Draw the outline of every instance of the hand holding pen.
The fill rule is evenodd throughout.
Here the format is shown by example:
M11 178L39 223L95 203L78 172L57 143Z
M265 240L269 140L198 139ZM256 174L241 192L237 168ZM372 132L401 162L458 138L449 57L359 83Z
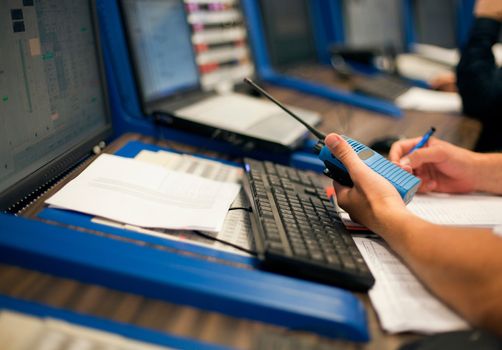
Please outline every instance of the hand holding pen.
M473 152L453 145L447 142L438 139L432 136L435 130L432 127L423 137L401 140L393 144L389 154L390 160L401 165L404 168L411 168L412 173L422 180L421 186L418 192L432 192L463 193L473 191L475 187L476 177L476 160L477 154Z
M418 149L419 149L426 145L430 138L434 133L436 130L436 128L435 127L431 127L430 129L422 138L411 150L406 153L406 155L408 155L417 150Z

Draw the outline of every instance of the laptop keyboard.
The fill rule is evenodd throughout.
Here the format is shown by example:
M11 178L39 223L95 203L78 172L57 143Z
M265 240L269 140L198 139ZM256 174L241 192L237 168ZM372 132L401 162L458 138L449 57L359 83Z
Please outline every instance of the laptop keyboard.
M387 76L381 76L379 77L374 77L366 79L358 80L355 83L355 90L362 93L384 99L388 100L393 101L398 97L407 91L410 87L409 83L407 83L400 79Z
M256 249L264 267L291 275L319 281L357 291L366 291L373 285L374 279L349 233L339 219L336 209L326 196L324 188L319 184L317 179L306 172L268 162L262 162L245 158L246 175L244 187L253 208L253 218L252 223Z

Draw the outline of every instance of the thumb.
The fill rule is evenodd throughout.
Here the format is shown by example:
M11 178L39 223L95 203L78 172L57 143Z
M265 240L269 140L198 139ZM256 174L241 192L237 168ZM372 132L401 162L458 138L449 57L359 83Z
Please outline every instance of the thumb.
M408 166L414 169L418 168L424 164L433 163L437 163L441 162L445 160L446 153L442 151L441 147L428 147L419 149L408 155L400 159L400 165L404 167Z
M325 139L325 143L335 158L336 157L345 166L350 173L358 172L362 168L364 169L365 165L345 139L339 135L334 133L330 133Z

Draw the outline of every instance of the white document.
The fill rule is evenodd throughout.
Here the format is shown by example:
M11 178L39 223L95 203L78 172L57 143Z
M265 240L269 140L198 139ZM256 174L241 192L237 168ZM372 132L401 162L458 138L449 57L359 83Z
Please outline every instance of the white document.
M427 59L442 63L453 67L457 66L460 59L460 52L456 49L448 49L437 46L425 44L413 44L413 51L417 54ZM492 52L494 55L495 60L498 66L502 65L502 44L498 43L492 46Z
M415 43L412 48L413 52L427 59L447 65L451 67L455 67L458 63L460 58L460 55L457 49L449 49L442 47L434 45Z
M156 229L149 229L100 218L93 218L92 222L99 224L128 230L160 238L174 241L185 242L226 252L246 256L251 256L250 254L223 243L205 238L189 231L179 231ZM203 231L207 234L219 239L249 250L253 250L252 241L252 231L251 224L248 212L243 210L230 210L226 216L221 230L218 233ZM245 193L241 190L232 205L232 207L249 207Z
M438 224L456 226L493 227L498 225L502 225L502 196L498 196L481 194L452 194L430 193L416 195L410 204L408 205L408 209L418 216L430 222Z
M240 189L240 185L209 180L188 174L168 170L160 166L125 158L104 154L99 157L77 177L46 201L50 205L65 209L78 211L142 227L157 228L204 230L214 232L221 230L227 211Z
M196 175L213 180L240 184L243 176L243 169L239 167L228 165L217 161L189 155L165 151L156 151L142 150L134 159L159 165L169 169ZM134 231L156 237L198 245L236 254L249 256L249 254L225 244L199 236L193 233L171 231L167 232L158 229L154 230L108 220L100 218L93 218L92 221L96 223ZM252 251L251 238L252 230L248 211L239 209L228 211L222 229L217 233L204 232L212 235L217 239L226 241ZM245 192L241 189L230 208L237 208L250 207Z
M425 220L436 224L454 226L466 226L491 228L498 225L502 225L502 196L498 196L482 194L457 194L430 193L426 194L416 194L413 199L406 207L416 215ZM357 224L351 220L349 214L341 209L339 209L339 213L345 226L352 229L364 228L364 226Z
M429 59L413 54L404 53L396 56L396 63L399 74L406 78L419 80L430 81L442 74L451 73L453 72L453 68L445 64L429 60Z
M162 151L152 152L154 151L143 150L133 159L147 162L153 164L161 165L167 169L199 176L210 180L235 183L240 184L243 174L243 169L239 167L228 165L221 162L185 154L179 154L172 152Z
M433 112L460 112L462 106L461 99L458 93L435 91L416 87L412 87L396 99L396 105L402 108Z
M366 238L354 237L355 242L368 266L375 278L375 284L369 292L369 296L379 318L382 328L390 333L394 333L410 331L423 333L427 334L465 329L469 327L467 323L428 291L414 275L399 259L383 241Z

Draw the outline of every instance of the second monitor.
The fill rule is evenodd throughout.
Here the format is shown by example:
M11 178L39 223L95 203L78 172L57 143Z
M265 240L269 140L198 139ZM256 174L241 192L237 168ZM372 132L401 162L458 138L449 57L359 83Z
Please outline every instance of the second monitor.
M261 148L278 151L287 151L296 148L303 142L307 135L302 127L279 112L268 102L241 94L233 93L219 94L214 91L203 91L193 46L185 5L182 0L159 1L155 0L123 0L121 3L138 85L144 113L148 115L153 115L160 121L184 130L227 141L246 150ZM311 112L295 109L311 123L319 123L319 116ZM220 12L224 13L226 9L222 8Z

